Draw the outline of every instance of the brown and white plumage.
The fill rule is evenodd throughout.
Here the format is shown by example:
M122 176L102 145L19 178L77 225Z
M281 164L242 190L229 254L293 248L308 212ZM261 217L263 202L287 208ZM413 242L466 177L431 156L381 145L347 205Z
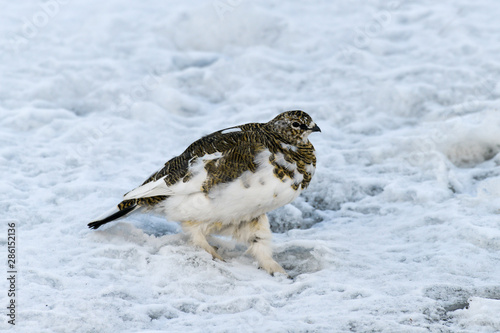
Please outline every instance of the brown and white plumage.
M212 133L191 144L183 153L167 162L162 169L152 175L140 186L124 195L123 201L119 203L115 209L102 219L89 223L89 227L95 229L106 223L125 216L135 211L152 211L166 216L169 220L181 222L183 228L190 236L194 244L202 247L216 258L222 259L207 241L206 236L213 234L231 235L239 241L249 244L249 252L255 256L261 267L272 274L276 272L286 273L282 267L272 259L270 243L271 234L266 213L291 202L308 186L314 173L316 162L314 147L307 138L310 133L320 130L307 113L297 110L282 113L267 123L251 123L233 127Z

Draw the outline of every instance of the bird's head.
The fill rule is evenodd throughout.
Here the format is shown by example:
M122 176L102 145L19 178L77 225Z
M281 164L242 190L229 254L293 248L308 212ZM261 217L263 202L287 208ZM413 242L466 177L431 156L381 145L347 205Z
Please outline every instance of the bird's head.
M266 124L266 125L271 131L276 132L289 141L294 144L303 143L307 142L307 136L313 132L321 132L320 128L316 124L306 112L299 110L292 111L287 111L280 114Z

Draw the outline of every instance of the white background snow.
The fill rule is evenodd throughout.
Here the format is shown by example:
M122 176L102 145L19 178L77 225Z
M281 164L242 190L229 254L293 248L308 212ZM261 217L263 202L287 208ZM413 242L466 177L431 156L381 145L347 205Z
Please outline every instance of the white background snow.
M275 1L253 0L179 1L3 1L0 16L0 194L2 262L6 263L7 222L17 222L18 277L17 326L7 324L7 280L0 283L1 330L27 332L500 332L500 51L500 7L496 0L463 1ZM318 169L309 189L293 204L271 213L276 257L294 279L268 276L232 239L218 238L219 251L228 262L213 261L203 250L192 247L176 223L152 216L133 216L93 232L85 224L119 202L120 197L201 136L226 127L249 122L265 122L289 108L307 110L323 131L310 137L317 150Z

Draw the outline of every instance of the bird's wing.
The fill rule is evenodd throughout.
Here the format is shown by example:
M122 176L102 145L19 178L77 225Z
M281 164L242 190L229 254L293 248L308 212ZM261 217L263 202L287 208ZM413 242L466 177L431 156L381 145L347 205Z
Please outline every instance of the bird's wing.
M127 200L140 198L160 196L167 196L175 194L167 185L164 180L164 176L158 180L152 181L140 186L129 192L124 195L124 200Z
M124 200L163 196L184 195L203 191L207 192L215 185L233 180L247 170L254 171L256 167L254 159L256 153L263 149L259 137L263 134L259 132L258 124L248 124L229 128L210 134L198 140L192 144L180 155L167 162L164 167L152 175L140 186L124 195Z

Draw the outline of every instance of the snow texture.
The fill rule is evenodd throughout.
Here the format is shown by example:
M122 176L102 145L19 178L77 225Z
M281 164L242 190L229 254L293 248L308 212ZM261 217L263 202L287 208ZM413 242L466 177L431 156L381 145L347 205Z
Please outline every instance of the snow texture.
M169 1L103 1L3 1L0 17L0 198L1 222L0 245L6 249L8 222L17 222L19 275L17 326L11 327L3 314L0 329L24 332L500 332L500 85L497 80L500 74L500 8L496 0L416 1L265 1L261 0ZM213 239L226 262L213 261L207 253L191 246L175 222L148 215L132 216L97 231L90 231L85 224L119 202L121 197L202 135L243 123L266 122L282 111L301 108L310 114L323 131L310 137L317 150L318 166L310 187L292 204L270 213L276 258L294 279L266 275L242 247L226 237ZM0 304L6 314L8 281L2 279Z

